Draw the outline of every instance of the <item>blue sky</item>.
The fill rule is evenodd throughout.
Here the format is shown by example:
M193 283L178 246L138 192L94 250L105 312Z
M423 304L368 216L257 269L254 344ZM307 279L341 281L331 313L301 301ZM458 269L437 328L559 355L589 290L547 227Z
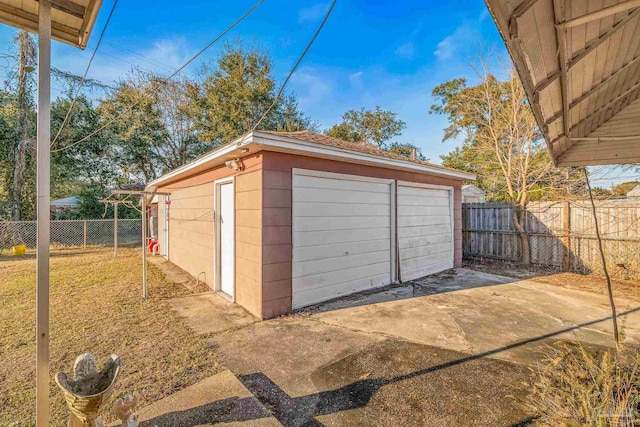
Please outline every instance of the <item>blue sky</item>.
M340 121L341 114L348 109L381 107L397 112L408 127L398 141L415 143L431 161L440 162L439 155L453 149L455 142L441 143L442 130L446 123L445 118L429 115L430 93L434 86L455 77L473 75L469 65L482 47L492 46L504 53L502 43L482 0L462 0L445 2L361 0L339 0L329 21L290 83L289 88L297 94L302 109L325 129ZM120 1L118 5L88 76L109 83L125 76L133 65L167 74L178 67L254 4L254 0L222 1ZM329 5L328 1L302 1L266 0L258 9L227 36L228 41L238 39L259 45L271 53L274 65L274 77L282 81L322 19ZM53 48L53 65L82 75L113 1L105 0L88 47L84 52L56 42ZM0 41L7 51L15 31L3 25L0 30ZM220 43L203 55L204 59L217 56ZM199 68L197 62L185 71L190 76ZM58 94L63 84L54 82L53 97Z

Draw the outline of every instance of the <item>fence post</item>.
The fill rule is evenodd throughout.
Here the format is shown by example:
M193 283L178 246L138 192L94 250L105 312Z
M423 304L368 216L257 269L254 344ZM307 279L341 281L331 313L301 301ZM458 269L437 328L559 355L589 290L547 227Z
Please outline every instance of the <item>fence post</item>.
M118 247L118 202L115 202L114 205L114 257L117 257Z
M83 248L86 249L87 241L87 220L84 220L83 223Z
M563 259L563 268L566 270L570 270L571 266L571 206L569 201L565 201L563 204L563 244L564 248Z

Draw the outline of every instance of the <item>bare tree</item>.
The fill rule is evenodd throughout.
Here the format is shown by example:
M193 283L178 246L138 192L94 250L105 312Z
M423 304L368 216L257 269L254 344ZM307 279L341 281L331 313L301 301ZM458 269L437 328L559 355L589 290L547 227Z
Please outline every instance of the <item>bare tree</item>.
M438 86L433 91L433 96L439 102L431 106L430 113L443 114L448 115L449 125L445 130L445 140L463 135L465 139L464 149L474 160L473 171L481 171L486 179L496 181L503 187L506 199L513 207L512 219L521 243L522 252L521 261L525 264L530 264L531 260L530 244L525 230L526 218L526 207L533 191L553 183L555 187L564 176L553 165L545 150L544 144L528 102L527 96L515 71L510 64L504 67L505 78L500 79L488 71L487 61L483 61L480 67L475 69L479 82L474 86L468 86L466 79L455 79Z

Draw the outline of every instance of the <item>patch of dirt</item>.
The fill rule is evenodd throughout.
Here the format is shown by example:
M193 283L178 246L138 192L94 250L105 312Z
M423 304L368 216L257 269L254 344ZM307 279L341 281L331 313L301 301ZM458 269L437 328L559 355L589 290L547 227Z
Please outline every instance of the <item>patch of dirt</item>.
M464 260L464 267L475 270L499 275L549 284L556 286L602 294L607 294L606 277L595 274L583 274L568 272L563 272L558 269L539 267L527 267L514 263L502 261L490 260ZM614 297L618 297L640 301L640 281L636 280L628 280L612 279L612 284L614 293Z
M122 369L113 398L129 391L137 390L142 398L142 406L158 400L220 371L221 367L211 349L184 324L174 311L169 308L165 300L190 293L187 289L170 281L150 262L148 270L148 299L141 299L141 269L140 249L122 249L115 260L110 249L92 249L54 252L51 259L50 332L50 373L52 377L58 371L71 372L76 356L85 352L94 353L100 366L112 352L121 357ZM32 253L20 257L0 256L0 361L0 425L35 426L35 258ZM61 393L52 380L51 385L51 426L65 426L67 412ZM107 408L105 422L114 421Z

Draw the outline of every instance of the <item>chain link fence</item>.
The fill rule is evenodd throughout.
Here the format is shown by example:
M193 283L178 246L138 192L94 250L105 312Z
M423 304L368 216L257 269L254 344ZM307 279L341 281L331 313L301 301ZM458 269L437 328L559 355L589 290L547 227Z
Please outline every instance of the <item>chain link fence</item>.
M110 219L102 220L51 220L50 225L51 229L50 234L51 246L72 247L84 247L93 245L104 246L113 246L115 221ZM0 250L10 249L16 245L24 245L30 249L36 249L37 231L36 221L0 221ZM141 219L119 219L117 223L118 231L118 245L139 245L141 241Z
M585 273L602 273L602 268L591 205L587 201L564 202L533 202L528 205L524 224L531 254L531 263L535 265L550 266L561 270ZM463 253L465 257L497 259L519 262L522 256L521 242L513 223L511 205L503 203L463 203ZM607 200L596 202L596 210L608 269L611 274L620 278L640 278L640 201L630 200Z

